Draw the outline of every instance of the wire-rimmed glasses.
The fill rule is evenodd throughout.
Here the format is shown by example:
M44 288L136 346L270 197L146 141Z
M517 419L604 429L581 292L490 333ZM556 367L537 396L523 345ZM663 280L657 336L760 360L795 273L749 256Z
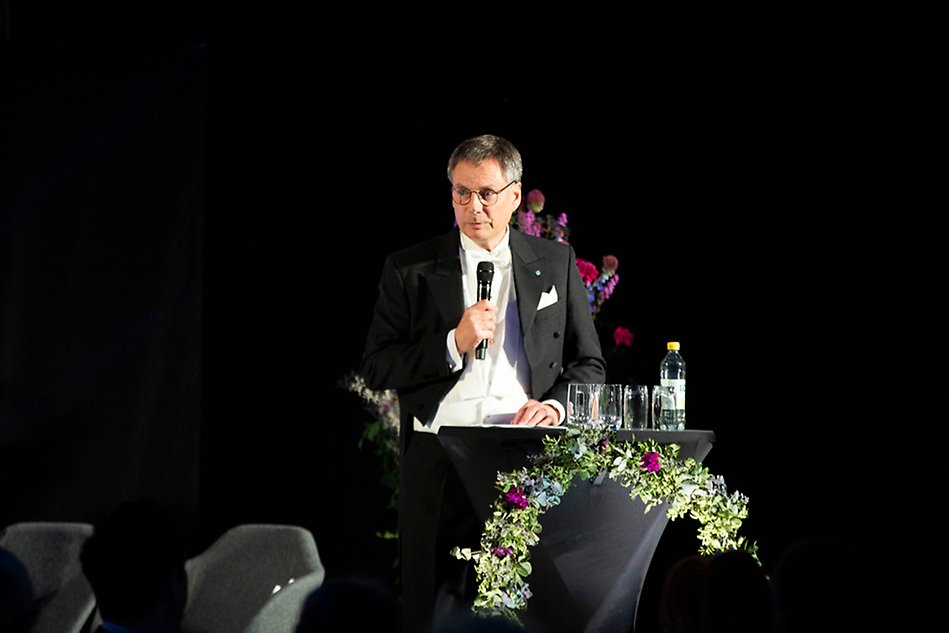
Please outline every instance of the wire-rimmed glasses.
M496 203L500 194L509 187L519 181L513 180L499 191L495 191L491 189L483 189L476 192L483 206L490 206ZM453 187L451 188L453 201L460 205L465 205L469 203L472 197L473 191L463 187Z

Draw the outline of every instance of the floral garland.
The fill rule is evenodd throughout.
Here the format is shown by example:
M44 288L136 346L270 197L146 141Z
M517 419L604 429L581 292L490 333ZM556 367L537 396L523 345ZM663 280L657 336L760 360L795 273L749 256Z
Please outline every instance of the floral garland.
M672 520L688 515L700 523L697 535L700 542L699 553L707 555L734 549L746 549L757 559L757 544L738 536L737 532L748 515L748 498L737 491L729 495L723 477L713 475L693 458L678 459L680 447L676 444L659 445L652 439L617 442L615 430L601 425L566 426L565 432L544 436L544 453L534 457L532 467L498 474L497 487L502 494L495 504L482 534L480 551L456 547L451 552L456 558L475 562L478 581L478 591L472 610L487 615L501 614L519 622L518 612L525 609L531 593L527 579L532 570L529 549L540 541L540 515L558 504L575 479L590 479L602 473L629 489L630 499L642 499L646 512L663 503L668 504L667 515Z

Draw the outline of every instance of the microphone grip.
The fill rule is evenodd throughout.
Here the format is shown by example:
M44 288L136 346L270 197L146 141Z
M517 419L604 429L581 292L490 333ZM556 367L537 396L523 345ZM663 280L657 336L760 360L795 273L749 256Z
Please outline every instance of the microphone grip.
M486 281L484 282L479 282L478 287L478 300L490 299L491 289L491 281ZM483 339L478 345L475 353L476 359L484 359L486 355L486 351L488 344L488 339Z
M480 261L477 267L477 279L478 301L490 299L491 289L494 273L494 267L493 263L486 261ZM483 339L477 346L475 355L477 359L484 359L488 343L488 339Z

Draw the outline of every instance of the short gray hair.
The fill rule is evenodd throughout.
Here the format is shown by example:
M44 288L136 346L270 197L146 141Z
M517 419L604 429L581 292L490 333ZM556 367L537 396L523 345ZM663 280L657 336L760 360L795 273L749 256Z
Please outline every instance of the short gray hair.
M498 136L486 134L470 138L464 141L457 146L449 158L447 173L449 180L451 181L454 169L461 162L469 162L479 165L485 161L492 159L497 161L506 179L520 181L523 173L523 165L520 153L509 141Z

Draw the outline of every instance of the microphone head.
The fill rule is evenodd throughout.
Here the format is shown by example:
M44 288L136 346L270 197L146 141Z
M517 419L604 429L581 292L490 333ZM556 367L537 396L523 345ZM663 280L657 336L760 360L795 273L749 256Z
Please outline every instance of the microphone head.
M494 266L492 262L486 261L480 261L477 266L477 279L479 283L491 283L494 272Z

